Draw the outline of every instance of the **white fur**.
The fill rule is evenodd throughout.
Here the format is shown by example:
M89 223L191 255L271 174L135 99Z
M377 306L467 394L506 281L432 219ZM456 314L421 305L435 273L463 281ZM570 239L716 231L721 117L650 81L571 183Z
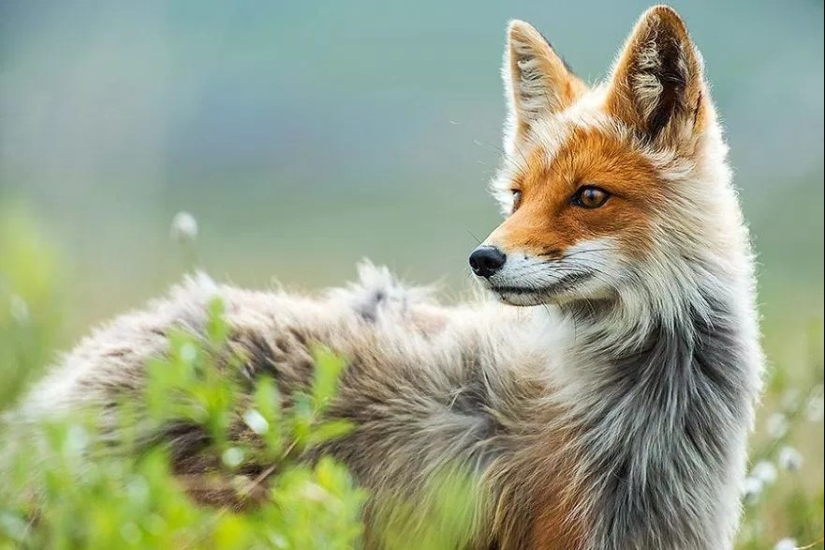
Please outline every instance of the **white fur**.
M628 258L612 237L582 240L557 258L543 259L510 249L504 268L483 283L509 305L479 300L458 308L446 308L432 302L426 289L408 289L383 269L365 263L359 270L359 282L315 299L278 292L253 292L216 284L204 278L192 280L144 310L124 315L86 339L4 420L25 430L29 423L91 404L113 404L116 397L141 394L145 361L166 351L165 331L173 325L202 333L208 300L217 295L225 301L227 322L235 331L234 346L263 339L271 353L260 361L275 364L283 376L300 375L306 350L290 337L318 338L353 361L336 405L361 424L352 436L330 444L332 454L346 460L374 496L369 506L379 507L386 496L415 495L442 468L455 460L480 474L478 484L498 498L492 510L479 506L472 548L522 548L538 512L529 498L553 481L555 461L575 457L568 486L582 496L568 520L583 520L586 550L648 549L717 550L730 549L738 520L747 439L762 373L751 250L726 159L727 150L712 105L706 96L705 126L697 132L683 124L664 141L641 139L627 123L607 113L610 82L593 88L564 109L539 99L550 83L540 78L513 83L504 72L511 113L505 131L505 160L492 186L506 216L512 211L512 182L538 149L540 161L550 163L575 129L598 129L647 158L667 192L667 206L652 215L651 249ZM643 76L630 92L644 103L655 104L662 85ZM659 50L655 42L642 50L638 63L654 74ZM519 116L530 118L529 132L520 137L513 134ZM552 285L575 272L593 275L558 288ZM523 51L522 73L536 69L532 51ZM410 523L412 541L424 518ZM525 97L516 113L515 90ZM505 287L521 287L530 293L501 291ZM572 433L572 439L560 444L559 434Z

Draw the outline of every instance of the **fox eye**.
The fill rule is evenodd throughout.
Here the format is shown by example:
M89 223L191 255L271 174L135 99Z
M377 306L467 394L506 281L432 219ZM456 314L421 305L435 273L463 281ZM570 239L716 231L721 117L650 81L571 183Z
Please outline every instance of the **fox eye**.
M522 192L519 190L514 189L513 191L512 189L513 206L512 211L514 212L520 207L522 198Z
M610 193L596 186L582 186L572 198L571 203L575 206L588 209L593 209L598 208L604 205L610 197Z

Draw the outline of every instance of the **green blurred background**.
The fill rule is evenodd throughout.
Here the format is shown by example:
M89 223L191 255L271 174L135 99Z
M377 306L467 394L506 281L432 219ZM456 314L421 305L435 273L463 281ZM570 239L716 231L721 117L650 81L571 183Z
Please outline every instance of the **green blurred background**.
M169 225L176 211L190 211L200 223L196 257L215 278L261 287L276 281L307 288L335 285L354 276L354 263L365 255L416 282L442 281L451 297L469 287L467 253L499 222L497 209L485 188L498 163L504 102L499 73L507 19L517 17L534 23L587 81L602 77L637 17L650 5L637 0L560 2L534 1L299 2L265 1L0 0L0 209L9 218L0 228L0 264L11 262L13 248L50 248L56 260L31 260L18 278L52 278L65 310L54 346L67 347L91 325L164 291L187 267L179 246L169 237ZM823 305L823 2L811 0L675 1L704 56L715 100L726 125L737 182L760 257L760 285L766 349L784 387L806 387L820 378ZM806 475L812 487L822 488L822 423L798 436L810 458ZM12 232L27 232L26 240L13 239Z
M273 278L310 287L334 284L353 276L353 265L362 255L387 264L417 282L443 278L450 289L468 285L466 255L498 222L498 211L484 188L497 165L504 103L499 73L506 20L517 16L538 26L585 79L601 78L646 2L453 1L381 2L178 1L4 0L0 12L0 202L23 197L65 253L79 328L158 292L180 276L179 252L169 238L169 221L180 208L192 212L200 223L199 257L212 274L244 284L266 285ZM823 5L821 1L676 1L705 57L714 96L728 130L736 177L761 257L766 302L777 307L793 304L792 314L822 317L823 235Z

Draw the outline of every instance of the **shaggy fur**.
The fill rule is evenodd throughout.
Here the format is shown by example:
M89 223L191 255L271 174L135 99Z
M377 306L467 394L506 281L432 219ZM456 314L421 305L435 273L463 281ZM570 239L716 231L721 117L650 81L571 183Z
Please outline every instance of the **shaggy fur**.
M753 266L749 242L725 160L726 150L704 78L701 59L678 14L660 6L643 14L606 82L591 89L575 77L536 30L521 21L510 24L504 74L511 111L501 172L492 185L507 219L484 243L506 252L506 265L481 281L502 303L479 301L457 308L440 307L424 290L405 288L382 269L364 264L357 284L313 298L278 292L251 292L194 277L142 311L126 314L88 337L41 382L8 419L18 426L89 405L114 405L119 397L140 395L147 360L165 353L172 326L203 333L208 300L217 295L225 301L232 345L248 358L242 374L253 382L260 371L273 375L285 392L307 385L311 370L310 345L321 341L350 362L330 414L354 422L355 431L321 449L344 461L372 495L366 513L369 546L380 547L376 518L398 497L426 510L428 495L421 487L447 468L464 467L488 499L478 506L468 549L659 549L714 550L730 548L737 525L747 437L763 368L754 307ZM169 441L180 475L193 477L211 468L209 457L200 457L205 435L196 427L182 424L145 436ZM602 209L584 211L570 206L569 195L586 182L603 185L614 195ZM206 503L233 504L223 493L197 494Z

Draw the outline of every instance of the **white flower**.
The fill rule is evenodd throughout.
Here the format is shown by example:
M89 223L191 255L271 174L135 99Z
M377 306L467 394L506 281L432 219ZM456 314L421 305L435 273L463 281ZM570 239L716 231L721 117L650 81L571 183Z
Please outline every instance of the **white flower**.
M84 427L78 424L70 424L66 432L62 450L65 457L80 457L89 444L90 438Z
M788 424L787 419L783 413L774 413L768 418L766 423L768 434L774 439L780 439L786 435L788 431Z
M179 352L181 360L185 363L190 365L194 363L197 357L198 353L197 349L191 342L185 342L181 347Z
M796 540L792 538L783 538L776 543L773 550L796 550L797 546Z
M251 430L259 435L265 434L269 428L269 424L264 416L258 411L254 409L250 409L243 416L244 421Z
M171 227L171 237L181 242L192 241L198 236L198 224L196 219L190 213L183 211L177 213L173 219Z
M231 447L226 449L222 455L222 459L223 463L231 468L235 468L239 466L243 461L245 457L243 450L237 447Z
M782 405L786 410L795 408L800 398L800 391L795 388L791 388L784 393L782 400Z
M823 388L821 384L813 390L812 394L807 403L806 408L806 417L811 422L818 423L823 421L825 405L823 401Z
M10 313L12 318L20 325L26 324L29 319L29 309L27 304L24 299L16 295L12 295L10 298Z
M763 482L756 478L749 476L744 481L742 494L744 501L748 504L753 504L758 500L763 488Z
M803 461L802 455L795 449L789 446L785 446L779 451L778 458L778 462L781 468L790 471L797 471L801 468Z
M757 463L753 468L750 475L763 483L763 485L768 485L773 483L777 477L777 469L773 463L766 460L764 460Z

